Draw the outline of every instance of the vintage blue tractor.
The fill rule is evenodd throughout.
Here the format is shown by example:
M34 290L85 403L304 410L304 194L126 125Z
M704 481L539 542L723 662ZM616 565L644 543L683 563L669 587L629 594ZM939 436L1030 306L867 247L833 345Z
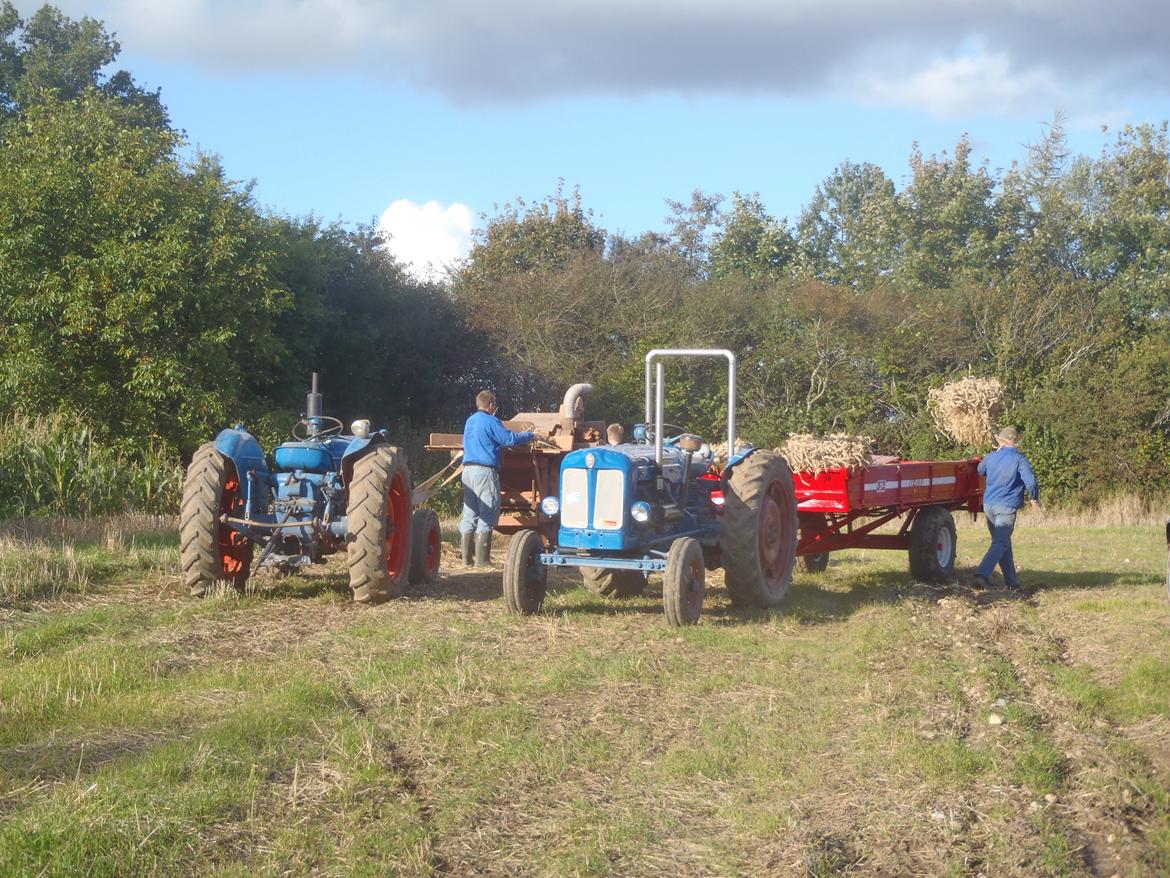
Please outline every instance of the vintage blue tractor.
M763 607L777 606L787 594L796 558L798 523L793 477L786 460L771 451L735 445L736 359L728 350L653 350L646 356L646 419L634 428L633 443L571 451L561 463L559 493L542 499L542 515L559 520L555 545L544 545L539 530L522 530L512 538L505 561L504 596L510 610L525 614L538 612L544 599L549 567L580 567L587 587L599 594L633 595L643 590L648 574L662 573L664 612L671 625L693 624L700 618L705 590L705 570L723 566L727 590L735 603ZM728 461L720 470L709 446L697 435L680 431L666 440L663 418L665 357L725 357L728 364Z
M252 571L265 567L284 572L346 550L350 583L356 601L377 603L400 594L406 583L433 583L438 577L440 546L439 522L433 510L414 509L410 474L403 451L391 445L384 430L370 432L368 421L354 421L351 434L343 434L343 422L323 414L323 401L314 372L305 414L292 430L293 440L277 446L270 461L255 438L240 425L225 430L196 452L186 474L180 514L181 567L192 595L201 597L220 582L242 591Z

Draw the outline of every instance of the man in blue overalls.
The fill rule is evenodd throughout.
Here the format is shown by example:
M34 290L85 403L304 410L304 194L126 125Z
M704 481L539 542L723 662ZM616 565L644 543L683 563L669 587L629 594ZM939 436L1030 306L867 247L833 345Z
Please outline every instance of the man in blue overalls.
M476 398L477 411L467 419L463 436L464 462L462 476L464 506L460 527L462 560L465 567L472 567L472 551L474 543L475 567L491 567L490 556L493 530L498 523L500 512L500 452L502 448L531 443L537 434L530 432L513 432L504 427L496 415L497 408L495 396L491 391L480 391Z
M1025 491L1040 505L1038 483L1029 461L1017 448L1019 437L1017 429L1009 426L1001 429L997 435L998 449L985 457L978 465L979 474L987 476L983 499L983 508L992 542L976 573L976 582L983 587L988 587L990 578L997 564L1002 568L1005 587L1018 590L1019 584L1012 551L1011 538L1018 510L1025 504Z

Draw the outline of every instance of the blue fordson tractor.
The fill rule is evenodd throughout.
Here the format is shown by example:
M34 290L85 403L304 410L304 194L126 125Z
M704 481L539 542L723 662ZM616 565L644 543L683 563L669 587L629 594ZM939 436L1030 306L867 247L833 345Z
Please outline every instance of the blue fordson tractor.
M314 372L305 414L292 430L293 439L278 446L269 460L257 440L240 425L225 430L196 452L186 474L180 514L181 567L192 595L201 596L218 583L227 583L242 591L252 571L265 567L284 572L322 560L324 556L345 551L354 599L374 604L400 594L406 583L434 583L439 575L440 527L434 511L414 508L410 473L403 452L391 445L384 430L370 432L368 421L354 421L351 434L344 434L342 421L323 414L323 401Z
M669 625L693 624L700 618L705 590L705 570L723 567L728 591L734 603L762 607L776 607L787 594L796 558L798 523L793 477L786 461L772 451L735 445L736 359L728 350L652 350L646 357L646 423L634 426L632 443L574 450L565 456L560 469L559 493L542 499L542 515L559 520L555 544L546 545L537 529L520 531L511 540L505 562L504 593L509 610L524 614L538 613L545 595L548 570L553 567L580 567L587 586L596 593L626 595L640 593L649 574L662 574L664 612ZM663 423L665 358L722 357L728 362L728 461L720 471L708 444L700 437Z

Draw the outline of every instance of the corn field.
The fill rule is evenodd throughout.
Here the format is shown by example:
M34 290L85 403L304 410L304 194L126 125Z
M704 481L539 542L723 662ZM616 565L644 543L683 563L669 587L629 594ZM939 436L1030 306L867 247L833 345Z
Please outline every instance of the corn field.
M168 513L177 510L183 479L183 469L177 456L155 441L138 450L126 451L98 441L90 428L78 419L62 414L45 417L13 417L0 422L0 517L68 516L83 517L129 512Z

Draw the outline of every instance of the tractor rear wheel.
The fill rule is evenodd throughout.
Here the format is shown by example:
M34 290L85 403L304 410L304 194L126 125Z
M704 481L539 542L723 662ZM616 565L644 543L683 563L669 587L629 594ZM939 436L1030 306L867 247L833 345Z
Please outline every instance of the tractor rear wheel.
M580 567L585 587L591 592L600 596L634 597L643 593L647 584L645 575L638 570L606 569L593 567Z
M351 586L355 601L374 604L401 595L409 577L411 546L411 483L404 453L393 447L382 445L367 454L355 463L349 488L348 513L348 547L347 558Z
M755 451L735 467L727 483L720 540L727 589L734 603L765 608L778 606L783 600L791 583L796 556L798 529L797 507L792 473L785 459L770 451Z
M910 528L909 564L911 573L915 580L923 583L944 584L953 579L956 554L956 530L951 510L941 506L930 506L919 509Z
M441 531L438 517L434 510L423 508L414 510L411 527L412 539L411 552L410 583L414 585L433 585L438 582L441 552Z
M506 606L511 612L524 615L534 615L540 611L547 589L547 569L540 561L539 556L543 548L539 533L533 530L522 530L511 537L506 554L503 576L503 590Z
M674 541L668 551L663 580L663 599L664 613L668 624L676 627L697 624L701 614L705 592L705 569L701 544L696 539L683 537Z
M242 518L245 502L234 464L210 442L198 448L188 468L184 485L180 513L180 535L181 565L186 583L192 596L203 596L218 583L230 584L238 591L243 591L249 576L253 553L253 543L240 533L220 522L220 516L227 514Z

